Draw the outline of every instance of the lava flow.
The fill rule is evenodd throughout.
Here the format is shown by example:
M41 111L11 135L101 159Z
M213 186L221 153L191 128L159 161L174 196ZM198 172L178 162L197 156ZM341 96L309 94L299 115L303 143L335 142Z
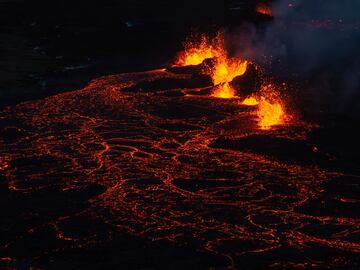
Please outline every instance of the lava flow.
M354 210L359 208L360 177L358 163L351 158L343 160L342 152L336 153L326 131L307 124L284 125L285 107L275 84L263 83L250 94L242 94L246 87L242 79L252 67L246 60L233 61L226 58L213 59L213 65L201 71L197 68L170 67L165 70L120 74L98 78L89 83L84 89L63 93L40 100L24 102L0 111L0 200L5 206L1 211L0 268L5 269L124 269L171 269L174 265L180 269L358 269L360 250L360 215ZM213 98L215 83L236 87L236 98ZM217 63L225 63L218 74L221 79L213 81ZM210 56L205 55L192 63L196 63ZM233 74L238 77L239 89Z

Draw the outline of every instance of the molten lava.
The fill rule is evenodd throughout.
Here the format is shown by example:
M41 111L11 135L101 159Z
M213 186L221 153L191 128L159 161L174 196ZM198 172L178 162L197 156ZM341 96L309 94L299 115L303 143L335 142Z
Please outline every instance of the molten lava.
M225 54L220 57L216 58L214 67L210 74L212 78L213 83L217 86L213 92L213 97L224 98L231 98L235 97L235 90L230 86L229 82L231 82L235 77L243 75L246 71L247 66L247 62L239 59L229 59Z
M244 105L250 106L254 106L259 104L258 100L254 97L249 97L245 99L242 103Z
M259 118L259 125L261 129L268 129L273 126L278 125L283 123L283 119L285 114L282 106L280 102L272 102L268 101L265 97L261 97L258 108L257 115Z
M214 97L221 98L234 98L235 96L235 90L230 86L231 85L227 82L220 84L216 86L212 94Z
M256 114L258 118L258 124L261 129L268 129L273 126L283 124L286 117L285 111L283 107L282 102L276 90L272 84L268 84L263 86L260 90L261 94L259 98L255 96L251 96L243 100L242 104L249 106L257 106L257 110Z
M222 83L231 82L235 77L243 75L246 71L247 67L247 61L244 61L239 59L233 58L235 59L230 59L225 56L223 56L218 58L217 57L214 69L211 75L213 81L215 85Z
M185 44L185 50L177 55L176 65L180 66L197 65L201 64L205 59L215 58L222 54L223 47L220 43L221 41L220 37L215 38L211 43L209 39L204 36L202 36L199 43L193 42L189 42Z
M235 95L235 91L229 84L235 77L243 75L246 71L248 62L237 58L230 58L227 53L224 44L224 40L221 34L218 34L216 38L211 42L203 35L199 43L190 42L185 45L185 51L179 53L175 64L179 66L196 65L201 64L206 59L214 59L214 66L207 69L206 73L211 76L213 82L216 87L213 92L213 96L221 98L233 98Z
M224 45L224 40L221 34L218 35L211 44L207 38L203 36L199 44L192 43L188 43L184 52L180 53L177 60L177 64L183 66L200 64L206 59L210 58L214 59L213 66L207 68L205 71L211 78L215 86L212 93L212 96L218 98L234 98L236 95L236 91L229 83L236 77L244 75L247 70L248 61L242 59L229 57ZM282 124L285 113L281 102L280 102L276 91L271 84L263 86L260 90L261 93L258 98L255 96L251 96L243 100L242 104L249 106L257 106L257 115L259 119L259 127L262 129L268 129L272 126ZM270 8L266 9L262 8L264 5L258 5L258 11L271 12Z
M235 77L243 75L246 71L248 62L241 59L235 58L230 58L227 54L224 48L224 44L220 35L218 38L219 52L218 56L215 58L214 65L208 72L211 77L213 82L216 87L213 92L213 97L226 98L231 98L235 97L235 91L229 84Z
M275 125L279 125L283 123L285 117L285 113L283 107L279 101L269 101L265 96L261 96L260 99L253 97L246 98L242 103L243 105L252 106L258 106L257 112L256 113L259 119L259 120L258 124L261 129L268 129Z
M256 7L256 12L257 12L264 15L271 16L272 18L273 14L271 8L266 4L264 3L259 3Z

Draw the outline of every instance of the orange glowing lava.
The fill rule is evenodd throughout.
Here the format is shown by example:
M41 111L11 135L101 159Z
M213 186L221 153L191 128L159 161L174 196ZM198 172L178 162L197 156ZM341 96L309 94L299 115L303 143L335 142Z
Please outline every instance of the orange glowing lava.
M258 100L254 97L250 97L246 98L245 100L243 100L242 104L245 105L250 106L254 106L259 104Z
M256 12L260 13L261 14L269 16L273 16L272 10L271 9L268 5L264 3L261 3L256 6Z
M237 58L230 59L225 56L223 56L218 58L217 57L214 69L211 75L213 81L215 85L222 83L231 82L235 77L243 75L246 71L247 67L247 61L244 61L240 59L235 59Z
M214 65L208 72L211 77L214 84L216 86L214 90L212 95L215 97L224 98L231 98L235 97L235 91L229 84L235 77L243 75L246 71L248 62L244 60L236 58L230 58L227 53L224 47L224 43L220 34L217 39L218 49L219 47L218 54L215 58Z
M283 123L284 118L285 114L283 107L279 101L272 102L268 100L264 97L261 97L258 108L257 115L259 118L259 125L261 129L268 129L275 125L279 125Z
M204 36L202 36L199 43L194 42L190 42L185 45L185 50L177 55L176 65L180 66L197 65L201 64L204 60L217 57L223 53L223 47L221 43L221 39L220 36L216 38L211 42L209 39Z
M235 96L235 90L230 86L231 85L227 82L220 84L216 86L212 94L214 97L221 98L234 98Z
M244 60L236 58L230 58L227 53L224 44L224 40L221 34L218 34L216 38L211 42L203 35L199 43L190 42L185 45L185 51L178 54L176 65L183 66L200 64L206 59L214 59L214 65L205 72L210 75L215 86L214 90L212 94L214 97L225 98L231 98L235 97L235 91L229 84L235 77L243 75L246 71L248 62Z
M263 87L263 90L267 91L262 94L260 98L252 96L245 99L242 103L243 105L252 106L258 106L256 114L258 118L258 124L261 129L269 129L273 126L283 124L286 116L282 103L279 98L275 98L277 92L269 92L274 91L271 85Z
M191 43L187 44L185 51L179 54L177 64L182 66L189 65L194 65L202 63L205 59L212 58L214 59L213 66L207 68L206 73L211 76L214 86L212 93L212 97L228 99L236 97L236 91L229 83L236 77L244 75L247 69L248 61L238 58L229 57L224 45L224 40L221 34L217 36L212 43L204 36L201 38L201 42L199 44ZM260 91L259 99L255 96L251 96L243 100L242 104L249 106L258 106L257 113L259 120L258 126L262 129L268 129L272 126L282 124L284 119L285 113L282 104L277 97L277 92L270 83L269 85L264 85ZM270 8L263 9L264 5L259 5L257 11L271 12Z
M247 62L239 59L229 59L225 54L220 57L216 58L215 65L210 75L211 75L213 83L217 86L213 92L213 96L221 98L231 98L235 97L235 91L229 84L235 77L243 75L246 71L247 66Z

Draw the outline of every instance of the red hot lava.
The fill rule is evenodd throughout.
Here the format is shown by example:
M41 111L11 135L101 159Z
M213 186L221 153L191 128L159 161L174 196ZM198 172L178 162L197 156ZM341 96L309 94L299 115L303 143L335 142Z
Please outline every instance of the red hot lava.
M199 43L193 42L185 44L185 52L180 52L175 64L182 66L200 64L206 59L212 58L214 62L213 66L205 69L205 73L211 77L215 86L211 95L218 98L235 98L241 95L241 88L239 93L230 85L231 81L236 77L244 75L247 69L247 66L250 61L234 57L230 57L227 52L224 45L224 40L221 34L218 34L214 42L210 43L208 38L204 36L201 39ZM258 109L257 112L259 127L262 129L267 129L273 126L283 124L285 119L290 117L285 112L284 105L284 101L280 99L280 96L276 88L271 83L263 87L266 91L259 90L260 94L254 95L243 100L242 105L257 105Z

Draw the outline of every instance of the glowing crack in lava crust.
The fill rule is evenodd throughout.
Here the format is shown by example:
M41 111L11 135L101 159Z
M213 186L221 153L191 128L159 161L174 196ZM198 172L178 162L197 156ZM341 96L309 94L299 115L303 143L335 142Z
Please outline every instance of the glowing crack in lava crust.
M283 110L277 101L260 92L258 96L226 99L212 97L213 83L200 80L193 74L169 69L135 73L119 74L95 79L84 89L60 94L37 101L25 102L0 112L2 128L0 135L0 170L7 188L2 188L2 199L8 198L13 206L2 209L12 218L2 220L0 251L1 261L10 267L24 258L32 269L70 268L78 263L89 268L102 262L106 269L119 258L123 261L136 254L130 266L156 269L176 263L180 268L205 269L324 269L331 268L354 269L358 266L360 218L352 209L358 207L359 176L342 171L332 156L311 139L316 127L302 123L285 124L281 121ZM32 252L21 253L28 247Z

